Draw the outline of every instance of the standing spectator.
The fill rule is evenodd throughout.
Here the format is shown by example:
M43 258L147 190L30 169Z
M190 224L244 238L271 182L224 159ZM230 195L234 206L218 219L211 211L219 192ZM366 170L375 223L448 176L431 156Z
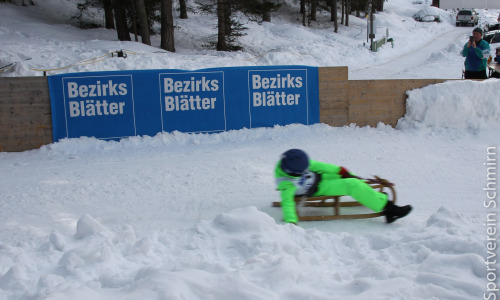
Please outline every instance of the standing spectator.
M481 28L475 28L472 35L467 43L465 44L461 53L466 58L464 63L465 65L465 79L487 79L487 60L489 55L490 49L489 43L482 39L483 32Z

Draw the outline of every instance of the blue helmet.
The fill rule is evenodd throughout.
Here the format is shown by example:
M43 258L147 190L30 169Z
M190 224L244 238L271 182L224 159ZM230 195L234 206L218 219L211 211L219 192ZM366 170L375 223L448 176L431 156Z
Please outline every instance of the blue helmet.
M293 176L300 176L308 168L309 164L309 159L306 153L299 149L291 149L283 153L281 157L281 169L286 173Z

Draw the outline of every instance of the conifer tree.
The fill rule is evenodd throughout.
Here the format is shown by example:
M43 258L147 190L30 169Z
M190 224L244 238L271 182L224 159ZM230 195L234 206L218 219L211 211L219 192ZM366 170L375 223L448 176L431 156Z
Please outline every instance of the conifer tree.
M161 43L160 47L163 49L171 52L175 52L174 33L173 16L172 5L172 0L161 0Z

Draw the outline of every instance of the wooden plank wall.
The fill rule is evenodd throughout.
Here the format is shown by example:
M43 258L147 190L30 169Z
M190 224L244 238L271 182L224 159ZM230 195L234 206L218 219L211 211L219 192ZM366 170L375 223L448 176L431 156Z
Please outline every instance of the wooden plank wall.
M434 84L446 81L439 79L404 79L400 80L361 80L349 81L349 99L348 120L347 124L355 123L359 126L375 126L380 122L390 125L394 127L399 119L405 115L406 111L406 92L413 89L421 88L430 84Z
M349 110L349 102L348 67L325 67L323 68L319 68L319 82L320 116L320 122L334 126L342 126L349 123L348 108Z
M399 118L405 115L406 91L416 88L445 81L445 79L393 80L348 80L348 67L320 67L319 72L320 122L333 126L342 126L354 123L359 126L375 126L380 122L395 126ZM40 146L52 143L52 126L49 94L47 77L7 77L0 79L0 151L21 151L39 148Z
M406 91L417 88L446 81L446 79L415 79L381 80L348 80L348 71L347 67L321 67L319 71L320 122L333 126L342 126L354 123L359 126L375 126L380 122L393 126L396 126L398 120L406 114Z
M8 152L29 150L38 148L42 145L52 143L52 124L49 92L47 78L45 77L7 77L5 78L0 78L0 151L8 151Z

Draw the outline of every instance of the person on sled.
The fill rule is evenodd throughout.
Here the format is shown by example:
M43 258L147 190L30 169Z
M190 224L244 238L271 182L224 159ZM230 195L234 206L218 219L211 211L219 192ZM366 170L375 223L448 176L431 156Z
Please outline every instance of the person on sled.
M346 168L331 164L310 160L305 152L299 149L290 149L282 154L275 168L275 176L277 185L280 192L283 217L285 222L297 224L298 220L296 210L294 196L329 196L346 195L350 196L363 205L377 212L383 212L387 223L390 223L409 214L412 209L410 205L402 206L398 206L387 200L387 194L375 191L372 187L359 178L350 173Z

